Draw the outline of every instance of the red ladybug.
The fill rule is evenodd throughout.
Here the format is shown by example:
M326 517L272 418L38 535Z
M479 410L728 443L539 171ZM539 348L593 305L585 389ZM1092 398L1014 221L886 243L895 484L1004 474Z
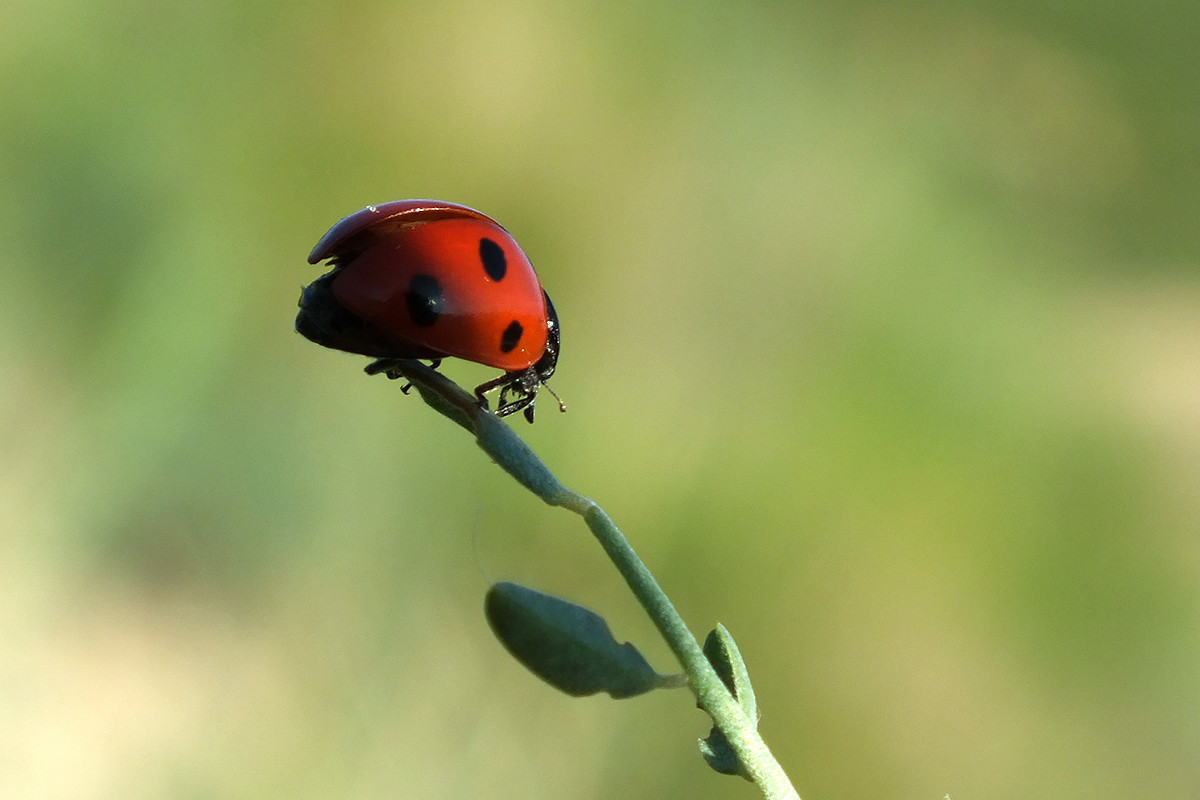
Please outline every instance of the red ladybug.
M393 359L431 359L436 367L443 357L457 357L505 370L505 374L478 386L475 391L483 408L488 408L485 393L499 389L497 416L506 416L521 410L532 423L536 393L555 371L561 336L556 311L530 263L510 234L490 217L465 206L435 200L401 200L368 207L341 220L322 237L308 258L312 265L328 258L332 269L303 290L295 329L319 345L378 358L366 371L385 372Z

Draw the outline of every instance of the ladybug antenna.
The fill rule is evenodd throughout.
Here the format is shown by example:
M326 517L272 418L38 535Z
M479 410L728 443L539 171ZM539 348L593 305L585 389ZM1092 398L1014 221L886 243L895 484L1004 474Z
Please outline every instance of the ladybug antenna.
M548 384L544 383L541 385L553 396L558 403L560 407L560 412L566 412L566 408L565 404Z

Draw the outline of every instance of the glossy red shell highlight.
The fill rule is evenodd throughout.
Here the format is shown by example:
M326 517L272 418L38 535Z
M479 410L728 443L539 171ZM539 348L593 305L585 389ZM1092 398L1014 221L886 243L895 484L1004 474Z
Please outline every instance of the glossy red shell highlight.
M409 199L369 206L344 218L337 223L321 238L308 257L308 263L313 264L355 250L361 251L375 241L416 222L429 222L446 218L476 219L504 230L501 226L489 217L467 206L435 200ZM505 230L505 235L512 238Z

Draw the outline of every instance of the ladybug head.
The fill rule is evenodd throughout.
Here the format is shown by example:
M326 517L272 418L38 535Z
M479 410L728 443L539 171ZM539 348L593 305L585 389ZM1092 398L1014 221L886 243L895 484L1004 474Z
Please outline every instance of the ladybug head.
M556 368L560 346L560 328L556 310L548 294L543 289L543 295L546 303L547 313L547 342L545 351L540 359L534 364L533 368L536 372L540 381L544 383L552 376Z

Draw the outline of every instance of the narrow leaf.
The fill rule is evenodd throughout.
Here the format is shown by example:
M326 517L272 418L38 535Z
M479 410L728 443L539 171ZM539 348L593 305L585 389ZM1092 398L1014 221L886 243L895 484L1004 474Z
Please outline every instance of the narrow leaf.
M718 623L717 627L709 633L703 646L704 653L717 674L737 701L750 722L756 725L758 720L758 711L754 694L746 667L739 650L731 635L723 625ZM723 774L740 775L749 779L748 773L722 732L715 725L707 737L700 740L699 745L701 753L706 762L716 771Z
M737 701L752 724L757 724L759 715L753 690L745 663L733 638L723 624L718 623L715 629L709 633L703 646L704 653L723 682Z
M631 643L617 644L604 619L590 610L562 599L517 584L502 582L491 586L485 600L485 614L496 636L518 661L551 685L572 696L584 696L603 691L618 699L634 696L654 689L678 684L676 677L657 673Z

